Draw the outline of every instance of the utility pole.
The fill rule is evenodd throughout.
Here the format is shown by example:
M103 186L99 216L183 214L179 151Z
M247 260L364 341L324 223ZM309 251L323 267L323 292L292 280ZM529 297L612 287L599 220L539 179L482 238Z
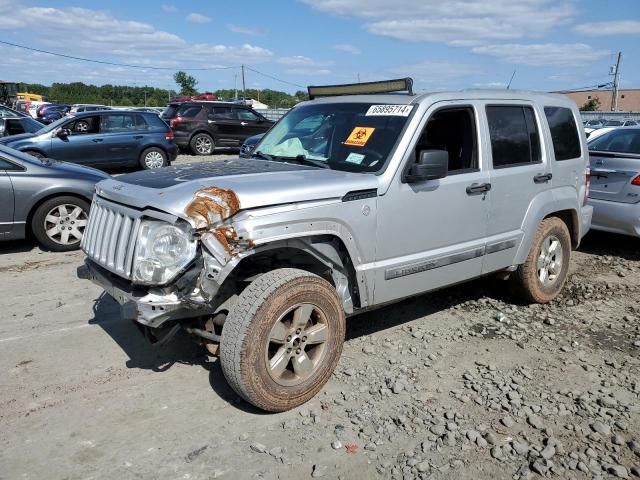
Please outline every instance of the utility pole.
M238 98L237 91L237 76L239 75L236 73L238 72L234 73L234 99L236 102Z
M245 76L245 68L243 64L241 66L242 75L242 79L243 99L243 103L246 103L246 95Z
M612 67L612 74L614 78L613 81L613 93L611 105L611 111L617 111L617 101L619 81L619 70L622 54L618 51L616 63L614 67Z

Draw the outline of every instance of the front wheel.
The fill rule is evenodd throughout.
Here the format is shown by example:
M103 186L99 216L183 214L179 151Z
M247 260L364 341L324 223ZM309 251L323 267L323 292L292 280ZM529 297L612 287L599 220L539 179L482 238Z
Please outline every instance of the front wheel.
M70 196L60 196L45 201L33 214L31 227L34 235L40 244L51 251L68 251L78 249L87 223L90 206L85 200Z
M571 254L571 238L566 224L560 219L556 217L551 217L542 221L539 226L528 256L524 264L520 265L510 279L517 293L528 301L536 303L548 303L555 299L560 293L566 280Z
M302 270L283 268L266 273L250 284L240 295L237 303L230 312L223 326L220 353L221 366L226 379L235 392L247 401L266 411L277 412L288 410L304 403L315 395L325 384L333 372L341 354L345 332L345 317L342 305L335 290L331 284L318 276Z

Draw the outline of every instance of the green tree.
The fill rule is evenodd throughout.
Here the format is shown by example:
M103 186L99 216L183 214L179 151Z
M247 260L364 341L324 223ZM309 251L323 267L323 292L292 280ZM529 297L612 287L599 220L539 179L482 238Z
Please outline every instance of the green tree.
M197 80L192 76L183 71L179 71L174 74L174 80L180 87L180 94L184 96L192 96L197 94L196 85L197 87Z
M600 109L600 101L598 97L591 99L584 103L579 109L581 111L599 111Z

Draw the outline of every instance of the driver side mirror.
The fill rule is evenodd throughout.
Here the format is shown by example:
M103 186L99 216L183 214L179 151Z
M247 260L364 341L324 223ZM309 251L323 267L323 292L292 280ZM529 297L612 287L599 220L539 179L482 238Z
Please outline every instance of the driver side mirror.
M62 128L57 131L56 136L62 139L64 139L71 135L71 130L67 128Z
M411 166L411 168L406 177L407 183L413 183L428 180L438 179L446 177L448 173L448 169L449 155L447 151L443 150L423 150L419 152L419 158L417 162Z

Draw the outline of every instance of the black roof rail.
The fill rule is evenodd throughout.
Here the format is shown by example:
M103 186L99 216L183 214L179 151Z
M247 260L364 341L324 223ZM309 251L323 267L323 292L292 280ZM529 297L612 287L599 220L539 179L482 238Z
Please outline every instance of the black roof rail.
M308 91L309 99L321 97L363 94L377 94L397 92L407 92L408 95L414 95L412 90L413 82L412 78L404 78L380 81L349 84L330 85L322 86L308 86Z

